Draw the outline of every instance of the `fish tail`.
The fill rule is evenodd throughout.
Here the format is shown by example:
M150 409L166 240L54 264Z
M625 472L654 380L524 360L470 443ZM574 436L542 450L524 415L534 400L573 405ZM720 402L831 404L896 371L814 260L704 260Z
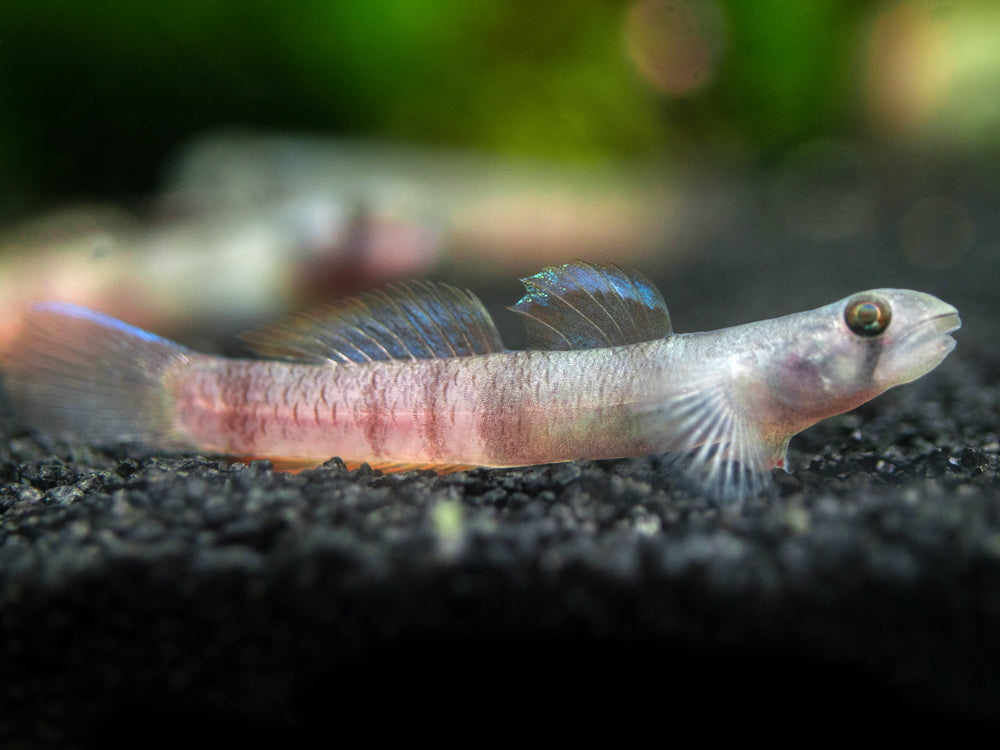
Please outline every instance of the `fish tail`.
M172 381L192 355L184 347L87 308L65 303L48 302L36 304L25 316L17 337L5 354L2 366L12 406L24 424L53 434L67 433L96 442L141 442L162 447L180 444L173 420Z

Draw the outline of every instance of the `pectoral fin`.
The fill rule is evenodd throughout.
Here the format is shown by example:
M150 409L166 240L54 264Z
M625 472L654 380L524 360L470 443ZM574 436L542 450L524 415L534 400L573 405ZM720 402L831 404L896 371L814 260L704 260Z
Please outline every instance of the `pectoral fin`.
M723 503L737 502L762 491L770 481L770 469L783 459L784 445L776 450L762 440L759 430L732 406L723 383L696 377L689 388L680 387L676 395L652 409L643 418L649 441L661 452L669 452L675 469L695 490Z

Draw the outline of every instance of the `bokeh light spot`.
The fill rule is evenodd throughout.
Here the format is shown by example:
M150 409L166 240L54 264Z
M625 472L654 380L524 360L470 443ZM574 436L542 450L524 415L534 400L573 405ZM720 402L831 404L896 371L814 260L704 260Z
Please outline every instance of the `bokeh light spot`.
M920 268L944 269L956 266L970 252L974 239L974 224L966 208L952 199L942 196L930 196L916 203L907 212L901 221L899 229L902 252L909 261Z
M725 45L725 17L719 6L711 0L640 0L632 5L626 16L624 34L627 52L643 79L663 94L683 96L702 88L713 76Z

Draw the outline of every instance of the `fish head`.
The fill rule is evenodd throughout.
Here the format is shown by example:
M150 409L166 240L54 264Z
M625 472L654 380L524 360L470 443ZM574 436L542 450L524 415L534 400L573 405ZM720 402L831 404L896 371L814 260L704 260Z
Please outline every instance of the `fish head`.
M915 380L935 368L956 345L951 335L961 324L957 308L929 294L901 289L876 289L858 293L822 308L777 319L782 346L770 347L773 357L767 380L772 406L783 423L796 422L793 432L826 417L849 410L893 387Z

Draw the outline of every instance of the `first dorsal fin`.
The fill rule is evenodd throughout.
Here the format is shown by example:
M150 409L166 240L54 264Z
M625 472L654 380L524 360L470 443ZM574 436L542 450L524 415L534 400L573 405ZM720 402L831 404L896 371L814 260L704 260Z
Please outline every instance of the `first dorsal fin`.
M538 274L522 280L527 292L520 301L509 309L523 316L528 336L528 348L558 350L600 348L637 343L665 337L673 332L666 305L660 293L648 279L638 272L626 272L616 266L591 264L579 260L559 267L548 267Z
M243 340L259 355L314 362L367 362L376 360L445 358L503 351L502 341L493 321L479 299L472 293L443 283L413 281L392 285L383 290L368 292L315 311L293 315L266 327L244 335Z

